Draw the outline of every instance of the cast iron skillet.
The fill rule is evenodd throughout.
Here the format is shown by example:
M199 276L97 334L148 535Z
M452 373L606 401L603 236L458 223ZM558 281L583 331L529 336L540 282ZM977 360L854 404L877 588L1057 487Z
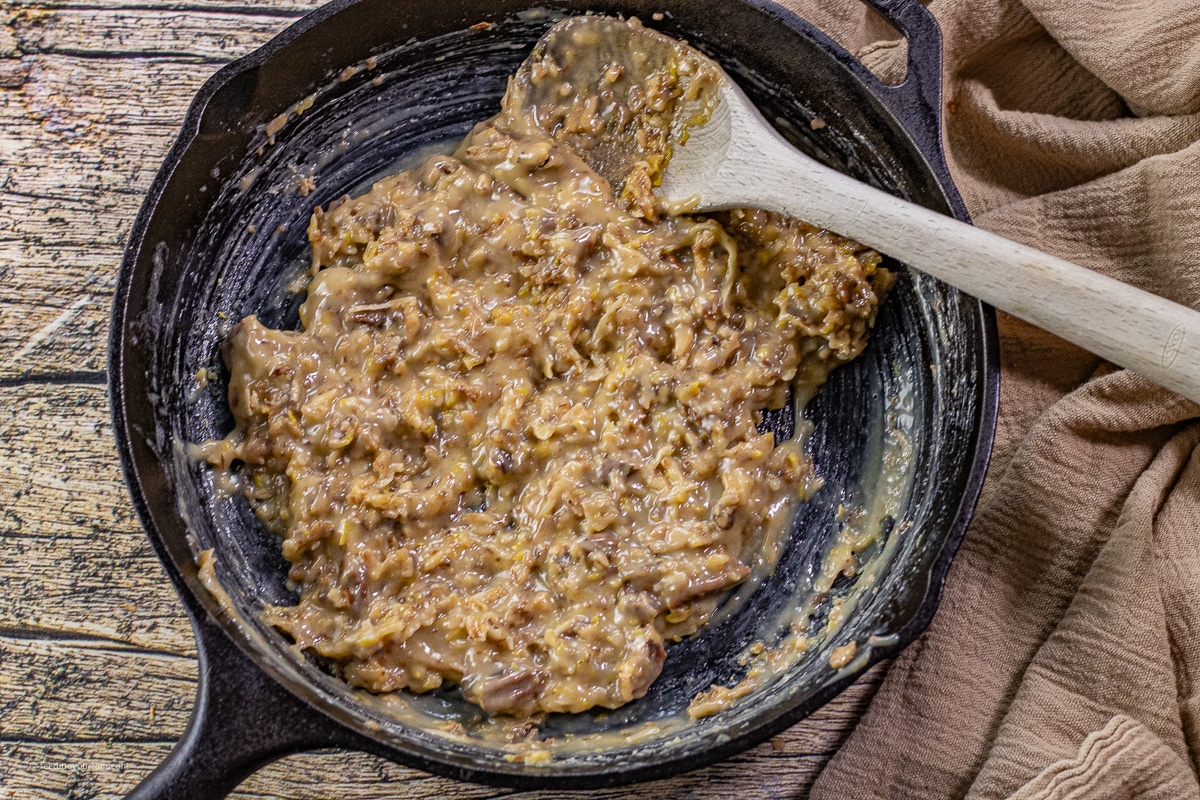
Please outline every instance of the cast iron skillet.
M861 359L836 372L807 412L814 422L809 446L827 485L797 515L789 546L774 573L727 619L670 648L665 670L646 697L614 712L553 716L542 729L558 741L553 762L535 767L507 760L502 746L445 734L445 722L472 723L481 713L452 690L398 698L402 711L340 682L258 619L264 603L292 603L278 546L240 503L213 493L210 474L187 458L184 444L224 435L231 426L218 347L227 324L252 312L273 326L294 324L298 298L285 289L306 258L305 225L312 210L394 168L405 155L458 138L495 111L506 80L541 33L563 12L633 13L715 56L790 139L846 171L937 210L967 219L947 171L940 145L940 31L917 0L870 0L909 40L908 77L901 86L886 87L832 41L801 19L764 0L699 0L675 6L661 21L650 21L661 6L639 0L555 1L532 13L518 0L336 0L291 27L260 50L222 69L200 91L134 225L116 288L110 344L110 389L117 443L136 509L195 626L201 675L192 719L182 741L131 797L220 798L257 767L290 752L332 746L356 748L446 776L518 787L595 787L663 777L714 762L768 738L818 708L869 666L913 640L934 613L946 569L968 523L985 470L994 427L998 369L994 315L980 303L925 277L905 273L880 314L872 344ZM907 443L911 472L900 490L904 508L886 520L888 564L870 589L841 578L832 594L862 590L861 600L843 628L794 667L721 714L690 723L677 721L693 695L715 683L733 685L745 671L737 656L756 638L775 644L805 596L828 539L838 531L837 507L868 504L883 452ZM196 554L211 547L228 600L221 604L199 583ZM829 649L854 639L861 655L839 671L828 667ZM793 434L790 416L778 414L763 423L784 437ZM645 737L633 745L604 733L636 730ZM647 735L645 723L658 721L665 733Z

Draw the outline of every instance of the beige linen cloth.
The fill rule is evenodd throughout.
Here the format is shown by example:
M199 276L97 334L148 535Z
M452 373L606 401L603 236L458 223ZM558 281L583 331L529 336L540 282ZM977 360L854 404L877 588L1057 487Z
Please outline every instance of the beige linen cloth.
M1200 708L1200 407L1019 321L1001 314L1002 372L999 426L990 472L971 527L949 574L940 610L925 635L896 659L864 718L813 788L815 798L1186 798L1199 796ZM940 22L945 38L945 140L950 168L977 225L1200 309L1200 0L935 0L927 5ZM786 0L788 5L844 43L877 73L894 79L904 74L904 44L855 0Z

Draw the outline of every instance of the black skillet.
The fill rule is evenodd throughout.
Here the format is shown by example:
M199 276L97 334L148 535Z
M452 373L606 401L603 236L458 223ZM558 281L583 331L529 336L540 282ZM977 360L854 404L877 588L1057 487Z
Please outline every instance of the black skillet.
M201 675L192 719L180 744L130 796L141 798L220 798L260 765L291 752L332 746L359 749L438 774L507 786L585 788L659 778L714 762L765 740L825 703L871 664L910 643L932 617L947 567L972 513L986 466L995 420L998 368L994 315L980 303L925 277L905 273L880 315L872 343L864 357L837 372L807 411L814 424L809 446L827 485L797 515L788 549L774 573L729 618L670 648L665 670L646 697L614 712L550 717L541 732L558 740L552 762L534 767L506 760L504 747L443 733L445 722L473 723L480 714L453 690L400 698L403 713L341 683L258 619L263 604L292 602L277 541L261 530L243 504L212 493L210 474L187 458L185 443L222 436L231 426L218 347L228 322L252 312L274 326L294 324L298 299L285 289L305 260L305 225L311 211L389 171L414 152L454 140L495 111L506 81L541 33L562 13L600 12L635 15L715 56L792 141L852 174L939 211L967 219L942 156L940 136L940 31L917 0L870 0L909 39L907 79L897 87L884 86L839 46L797 16L763 0L700 0L667 6L638 1L556 2L531 13L517 0L336 0L295 24L263 48L219 71L200 91L133 227L115 294L110 346L110 389L117 443L135 507L195 627ZM725 712L691 723L677 721L693 695L715 683L731 685L745 672L737 657L755 638L776 642L807 592L825 546L838 529L837 507L867 503L883 446L894 428L910 442L911 485L902 490L903 509L884 521L887 565L841 629L796 665ZM200 584L195 554L211 547L228 600L221 604ZM578 741L590 733L637 730L656 720L667 732L631 745L618 739ZM839 671L828 666L830 648L854 640L861 656ZM789 416L779 414L763 422L783 437L793 434ZM842 578L831 593L852 592L856 581Z

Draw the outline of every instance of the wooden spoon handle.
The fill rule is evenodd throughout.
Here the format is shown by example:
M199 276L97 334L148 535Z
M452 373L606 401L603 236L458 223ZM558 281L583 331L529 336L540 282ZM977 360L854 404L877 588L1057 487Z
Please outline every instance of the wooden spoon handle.
M787 213L870 246L1119 365L1138 372L1192 400L1200 403L1200 312L882 192L803 156L779 137L758 136L754 152L732 147L715 180L724 184L711 190L724 207L755 207ZM738 174L744 176L735 189L728 180Z

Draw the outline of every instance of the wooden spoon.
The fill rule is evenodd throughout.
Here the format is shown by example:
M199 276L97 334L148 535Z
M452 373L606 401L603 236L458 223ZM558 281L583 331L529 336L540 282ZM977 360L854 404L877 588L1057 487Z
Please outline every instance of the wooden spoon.
M717 102L707 123L691 128L685 142L676 143L656 194L671 201L689 201L698 212L735 208L758 208L786 214L858 241L1113 362L1133 370L1196 402L1200 397L1200 313L1096 272L926 209L850 178L800 153L781 137L726 74L717 86Z
M556 24L540 41L517 75L504 102L513 126L528 118L544 131L567 141L602 175L616 186L623 186L632 164L645 167L643 184L660 179L655 195L691 212L753 207L782 213L861 242L1124 367L1132 369L1199 403L1200 397L1200 312L900 199L833 170L800 153L782 138L716 63L694 49L630 20L588 15ZM656 70L678 79L682 98L673 108L621 101L653 83ZM594 116L592 127L570 124L583 111ZM600 86L599 105L588 107L583 102ZM553 72L554 81L539 81L539 73ZM600 137L574 130L601 131Z

